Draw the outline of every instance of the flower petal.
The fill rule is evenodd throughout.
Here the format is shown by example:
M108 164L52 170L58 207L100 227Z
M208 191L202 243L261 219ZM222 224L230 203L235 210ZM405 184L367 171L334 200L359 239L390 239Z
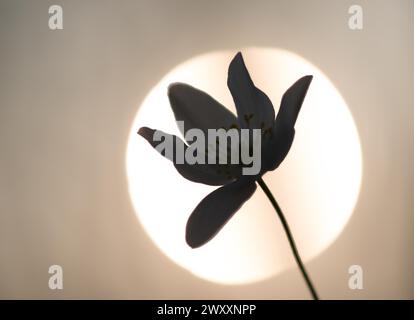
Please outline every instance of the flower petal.
M190 247L195 248L202 246L215 236L234 214L253 194L256 189L256 185L254 180L240 179L217 189L205 197L197 206L189 218L186 228L186 241Z
M241 53L239 51L231 62L228 71L228 87L231 92L237 110L240 126L243 128L254 128L271 127L275 117L275 114L273 106L267 95L255 86L250 76L246 67Z
M271 171L276 169L280 165L287 155L292 145L295 133L295 129L275 125L272 129L272 134L269 140L264 142L264 146L262 150L262 172Z
M235 115L208 94L189 85L182 83L174 83L169 86L168 93L171 106L175 116L176 121L184 121L184 130L186 131L193 128L201 129L205 134L206 137L208 129L230 128L230 126L238 124L238 121ZM185 132L181 133L185 136Z
M269 140L264 142L262 157L262 170L267 171L276 169L285 158L289 151L293 142L295 131L294 127L298 114L300 110L313 76L305 76L296 81L283 95L280 108L272 129L272 133Z
M308 89L313 78L313 76L309 75L301 78L294 83L284 94L282 98L280 108L277 115L275 122L277 126L284 126L289 128L293 128L305 97Z
M176 155L177 145L180 144L179 150L186 150L188 147L179 137L165 133L159 130L156 130L164 136L173 139L174 143L174 147L171 153L164 152L164 154L157 149L158 145L164 141L154 141L154 133L157 131L147 127L143 127L139 129L138 134L145 138L152 146L164 156L173 162L176 169L183 177L191 181L211 185L222 185L230 182L234 180L233 176L226 175L224 171L220 170L223 165L213 164L197 164L199 163L191 164L184 163L179 165L176 160L177 159Z

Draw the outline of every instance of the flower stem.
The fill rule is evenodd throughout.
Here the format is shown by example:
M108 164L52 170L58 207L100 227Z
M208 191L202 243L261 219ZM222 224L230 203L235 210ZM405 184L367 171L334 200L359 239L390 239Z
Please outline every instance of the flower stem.
M300 270L301 270L302 274L314 300L319 300L318 295L308 275L301 259L288 224L280 207L262 178L259 178L257 181L264 192L272 204L276 211L280 219L289 241L292 250L295 258Z

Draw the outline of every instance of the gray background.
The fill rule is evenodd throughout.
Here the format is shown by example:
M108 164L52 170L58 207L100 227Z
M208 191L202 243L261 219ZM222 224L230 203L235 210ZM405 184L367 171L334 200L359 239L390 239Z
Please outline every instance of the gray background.
M414 152L412 140L414 47L412 32L414 28L413 1L68 1L24 1L0 0L0 298L308 298L308 293L296 268L257 284L238 286L222 286L199 279L173 263L157 250L136 219L128 194L125 173L125 155L128 133L139 104L153 85L175 65L197 54L218 49L235 49L248 46L261 46L285 48L301 55L324 71L344 96L356 121L362 144L364 167L361 193L353 216L338 240L308 266L322 298L414 298L413 199ZM364 30L351 32L348 27L348 7L354 3L362 5L364 10ZM48 30L48 7L53 4L62 4L64 12L64 31ZM48 267L54 263L64 267L64 291L48 290ZM347 268L352 264L362 265L364 272L364 290L349 290Z

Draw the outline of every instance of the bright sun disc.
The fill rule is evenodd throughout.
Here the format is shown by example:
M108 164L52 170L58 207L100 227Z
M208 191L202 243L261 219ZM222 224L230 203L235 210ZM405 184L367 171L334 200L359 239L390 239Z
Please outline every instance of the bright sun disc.
M294 259L281 224L268 200L259 188L253 196L235 215L213 240L199 249L190 249L185 242L185 227L187 219L200 200L215 188L186 180L176 171L171 162L158 154L136 131L144 126L179 135L167 95L167 88L170 83L177 82L187 83L208 93L235 113L234 105L227 87L227 68L236 51L220 51L205 54L190 59L172 69L149 93L141 105L130 132L126 158L126 167L130 196L139 220L157 247L174 262L201 278L225 284L240 284L263 280L295 265ZM351 114L343 98L329 79L316 67L300 56L284 50L265 48L250 48L242 50L245 62L255 84L270 97L277 113L282 95L298 78L309 74L314 76L297 121L295 139L289 154L278 169L265 175L264 178L284 211L304 262L316 257L335 241L344 228L352 213L359 194L362 172L361 148L357 130Z

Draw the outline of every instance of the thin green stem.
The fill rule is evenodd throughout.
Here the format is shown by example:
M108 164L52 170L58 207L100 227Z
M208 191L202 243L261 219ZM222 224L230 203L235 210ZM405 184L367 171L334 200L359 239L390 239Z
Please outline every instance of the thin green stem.
M280 219L288 239L296 261L308 287L314 300L319 300L318 294L315 289L307 272L301 259L291 232L287 222L281 209L271 192L263 180L259 177L258 182L260 186L272 204L276 211Z

